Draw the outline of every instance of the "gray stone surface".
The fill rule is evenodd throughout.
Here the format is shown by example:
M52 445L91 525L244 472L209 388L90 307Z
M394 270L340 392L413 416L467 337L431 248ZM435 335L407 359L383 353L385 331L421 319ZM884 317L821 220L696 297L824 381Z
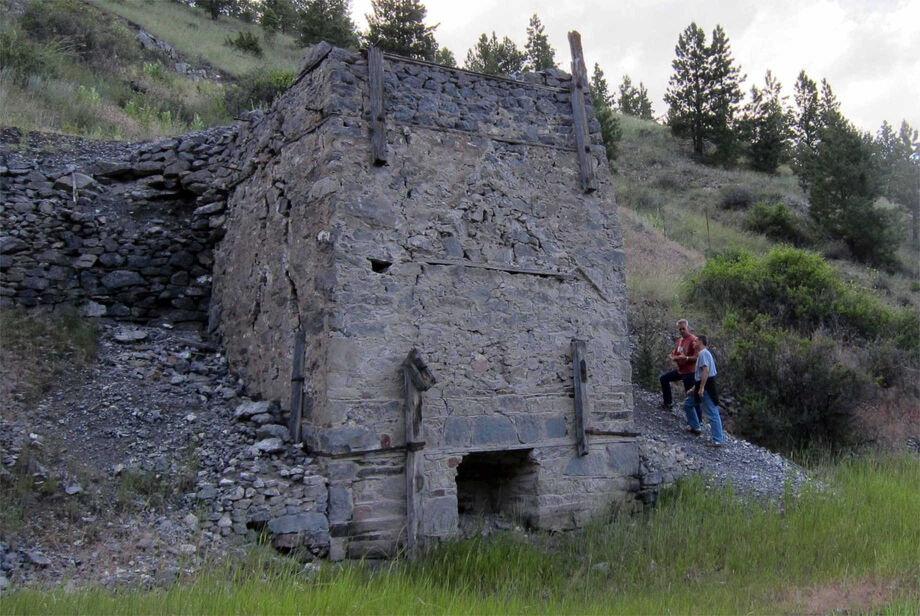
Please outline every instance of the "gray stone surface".
M299 514L287 515L273 519L268 522L268 529L272 532L278 534L283 534L307 532L317 532L328 531L329 527L326 516L318 513L297 513Z

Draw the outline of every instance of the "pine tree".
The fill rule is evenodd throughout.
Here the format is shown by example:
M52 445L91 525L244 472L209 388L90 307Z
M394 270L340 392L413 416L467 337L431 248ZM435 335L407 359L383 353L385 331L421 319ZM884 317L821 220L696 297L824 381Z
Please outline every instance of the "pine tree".
M703 155L705 141L709 140L716 144L716 158L726 163L732 162L736 149L736 138L734 132L734 119L741 97L740 82L743 78L733 60L727 36L720 25L715 28L712 35L712 43L707 46L705 33L694 22L680 34L675 51L676 58L672 63L673 72L665 98L669 106L668 123L675 134L692 138L694 152L698 155Z
M780 84L768 69L765 78L765 85L762 90L753 85L751 92L751 100L745 108L743 117L739 127L739 134L746 143L751 166L755 170L771 173L776 171L787 150L790 134L791 112L787 109Z
M633 86L629 75L624 75L623 80L618 88L619 94L617 101L618 107L620 112L626 114L649 120L653 119L653 113L651 101L649 100L647 90L643 83L640 82L639 88Z
M544 27L537 14L533 14L526 30L527 38L525 49L527 60L525 68L530 71L537 71L556 67L556 63L554 57L555 51L549 44L547 35L544 32Z
M384 51L413 58L434 61L438 47L433 32L438 26L425 26L424 21L428 9L418 0L371 0L373 14L367 16L369 27L365 38L368 44L380 48Z
M792 128L798 157L798 150L813 151L817 141L817 135L821 125L820 108L817 84L802 70L799 74L796 82L794 98L797 110Z
M608 161L616 160L618 153L618 144L622 136L622 130L618 119L610 106L612 98L609 94L605 76L598 63L595 63L589 90L596 117L601 127L601 134L606 150Z
M350 16L349 0L309 0L300 12L299 21L299 39L301 44L305 46L321 41L325 41L333 45L344 47L357 47L359 42L355 25Z
M712 41L707 50L707 57L710 109L708 120L708 131L716 145L716 160L729 164L733 162L738 151L734 122L742 96L740 84L745 78L740 72L740 67L735 66L727 36L721 26L717 25L712 34Z
M904 207L911 218L911 239L916 243L920 237L920 141L917 130L912 128L904 119L897 134L886 120L877 134L876 141L883 182L882 192L890 200Z
M877 265L888 265L895 261L894 251L900 239L900 232L892 212L875 206L874 201L881 193L880 171L873 141L870 135L860 133L834 106L834 100L828 96L824 124L818 132L814 152L804 160L801 179L808 190L811 217L832 237L843 241L858 260Z
M672 65L673 71L664 100L669 106L667 121L676 135L691 137L694 151L697 155L703 155L709 109L708 100L707 50L704 31L692 22L679 36Z
M451 67L456 67L457 65L453 52L446 47L439 47L436 53L433 61L438 64Z
M609 95L608 86L604 73L600 67L599 63L595 63L590 85L590 92L593 105L595 109L612 105L612 97Z
M514 42L506 36L500 42L493 31L490 39L485 33L481 34L474 48L468 51L464 67L468 70L491 75L502 76L523 72L526 61L526 54L518 49Z

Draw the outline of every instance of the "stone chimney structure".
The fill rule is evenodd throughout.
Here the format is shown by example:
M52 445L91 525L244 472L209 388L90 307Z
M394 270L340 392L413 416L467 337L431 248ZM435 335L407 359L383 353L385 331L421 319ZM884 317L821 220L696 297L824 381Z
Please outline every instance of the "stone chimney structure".
M632 503L640 463L632 418L623 251L605 153L587 90L579 41L573 35L574 78L556 69L509 80L369 51L356 53L319 44L311 50L291 89L259 120L243 127L241 169L230 191L226 233L215 254L210 323L221 335L232 368L264 399L277 399L290 412L293 434L322 466L328 482L331 558L388 555L458 533L462 516L502 514L541 529L573 529L608 507Z

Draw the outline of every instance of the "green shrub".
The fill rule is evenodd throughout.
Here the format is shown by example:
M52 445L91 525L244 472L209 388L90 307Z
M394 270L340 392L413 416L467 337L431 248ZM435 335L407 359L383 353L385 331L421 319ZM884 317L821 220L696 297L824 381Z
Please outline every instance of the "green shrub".
M764 202L757 202L744 219L744 228L750 231L763 234L772 239L779 241L785 241L799 246L809 242L806 220L795 215L782 203L777 203L772 206Z
M25 86L31 76L52 77L58 73L62 63L66 57L62 44L56 41L50 41L46 43L38 43L29 39L19 29L11 28L0 32L0 69L2 73L19 85Z
M729 362L731 369L723 371L729 387L739 394L741 405L736 420L736 429L740 435L761 445L787 452L819 446L835 449L848 445L852 440L852 423L856 406L868 399L872 391L866 376L842 363L838 341L818 335L807 338L790 335L785 331L772 328L763 315L741 331L731 352Z
M252 55L256 57L263 57L263 52L257 37L250 32L246 31L238 31L236 37L227 37L225 41L226 45L238 50Z
M717 314L738 310L744 319L751 321L759 314L770 315L772 324L794 329L806 335L819 328L848 332L867 338L879 336L894 339L902 348L917 350L918 336L904 334L905 328L917 323L917 313L908 309L892 310L867 293L855 289L839 281L833 268L817 254L790 247L777 247L761 258L745 253L722 255L708 261L702 270L690 280L689 296L691 301Z
M116 59L121 62L131 63L140 59L143 53L129 28L109 14L75 0L31 0L26 5L20 20L22 30L36 41L45 43L52 42L60 43L72 54L97 66L111 67Z
M602 107L597 110L597 118L600 124L602 139L606 149L606 154L608 161L612 161L616 160L618 153L619 142L622 136L622 130L616 114L608 107Z
M748 207L753 201L753 197L750 190L742 186L725 186L721 191L721 199L720 204L723 209L743 209Z
M292 71L271 70L267 72L259 71L249 73L241 78L238 84L226 92L224 102L227 111L232 115L237 115L255 108L266 107L272 104L276 98L290 87L293 82L294 75Z

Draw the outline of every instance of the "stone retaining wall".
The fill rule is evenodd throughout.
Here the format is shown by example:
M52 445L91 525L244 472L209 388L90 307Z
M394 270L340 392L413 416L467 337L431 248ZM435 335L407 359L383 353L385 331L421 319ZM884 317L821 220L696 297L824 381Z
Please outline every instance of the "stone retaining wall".
M98 160L91 164L54 169L11 153L0 159L0 299L4 305L76 305L86 314L134 320L205 321L209 304L214 245L222 236L227 183L233 170L228 166L237 127L221 127L139 147L128 160Z

